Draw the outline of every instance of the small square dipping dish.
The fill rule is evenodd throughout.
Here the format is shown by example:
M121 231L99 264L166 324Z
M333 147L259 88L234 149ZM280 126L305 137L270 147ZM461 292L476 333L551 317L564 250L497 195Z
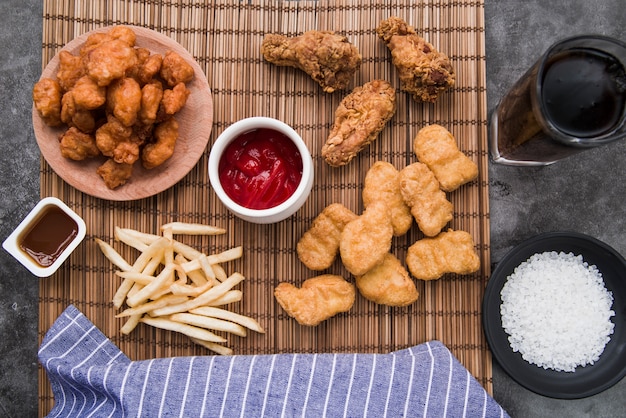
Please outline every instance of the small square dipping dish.
M58 198L48 197L43 199L37 204L3 243L3 248L15 258L32 273L39 277L48 277L55 273L58 269L82 241L86 234L86 226L83 219ZM27 239L34 243L59 248L49 257L54 261L43 263L39 262L22 248L22 244L26 245ZM36 231L45 236L43 240L39 237L30 237ZM46 225L51 219L55 225ZM60 236L50 237L56 234Z

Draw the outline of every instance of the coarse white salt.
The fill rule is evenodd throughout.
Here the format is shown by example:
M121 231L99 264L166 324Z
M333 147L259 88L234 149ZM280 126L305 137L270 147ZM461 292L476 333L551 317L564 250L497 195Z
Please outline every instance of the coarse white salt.
M554 251L535 254L519 265L507 279L501 292L502 303L500 307L503 328L509 336L508 340L513 351L519 352L524 360L537 366L558 371L574 372L576 367L592 364L599 359L615 327L610 318L616 314L612 309L613 295L605 288L601 273L595 265L588 265L581 255Z

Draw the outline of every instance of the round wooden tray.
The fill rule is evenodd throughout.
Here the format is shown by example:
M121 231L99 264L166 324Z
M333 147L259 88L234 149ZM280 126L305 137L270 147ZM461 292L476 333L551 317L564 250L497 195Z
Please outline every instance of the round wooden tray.
M167 189L177 183L194 167L205 151L211 133L213 117L213 105L211 91L204 73L190 53L174 40L165 35L143 27L127 26L133 29L136 35L136 46L147 48L153 53L163 54L170 49L180 55L194 68L195 74L194 79L186 85L191 93L184 107L176 116L179 126L179 136L173 156L160 166L150 170L144 169L139 162L135 164L132 176L125 184L113 190L107 188L96 170L106 159L102 157L81 161L72 161L62 156L59 147L59 137L67 127L51 128L45 124L33 106L33 125L37 142L43 156L54 171L69 184L79 190L92 196L108 200L123 201L134 200L149 197ZM112 27L104 27L78 36L62 49L76 55L88 36L92 33L109 31ZM44 70L41 77L56 78L59 62L58 53L49 63Z

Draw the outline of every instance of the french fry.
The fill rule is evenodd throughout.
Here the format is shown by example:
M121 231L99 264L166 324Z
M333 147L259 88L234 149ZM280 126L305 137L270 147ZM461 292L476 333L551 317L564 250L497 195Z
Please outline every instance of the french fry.
M226 233L226 230L224 229L209 225L189 223L177 222L170 222L172 223L164 224L161 228L162 232L163 230L170 228L173 234L196 235L217 235Z
M236 302L242 301L243 294L241 290L230 290L220 297L208 303L207 302L207 306L221 306Z
M116 271L115 274L119 277L130 280L130 281L138 283L145 286L154 280L154 276L138 272L130 271Z
M244 327L233 322L216 318L188 313L177 313L170 316L170 320L182 323L211 330L228 332L229 333L243 337L246 337L246 331Z
M243 248L239 246L214 255L207 256L208 262L211 264L218 264L234 260L242 257L243 252ZM201 269L201 265L199 259L195 258L182 265L183 269L188 273L190 271Z
M146 243L129 233L127 229L123 229L115 226L114 231L114 237L121 242L142 252L146 251L149 244Z
M173 321L167 317L161 318L142 317L139 321L157 328L179 332L193 338L195 338L212 342L226 342L226 339L216 334L205 329Z
M179 284L175 283L170 286L170 290L172 294L177 295L181 295L193 297L196 297L208 290L213 286L213 282L207 282L203 285L199 286L194 286Z
M130 316L128 320L127 320L120 330L124 335L127 335L134 330L139 323L142 316L141 314L136 314L131 316Z
M105 256L110 261L119 268L124 271L128 271L132 269L132 266L112 247L107 243L95 237L95 240L102 252Z
M252 318L219 308L205 306L188 311L192 314L200 315L213 318L221 319L233 322L252 330L261 333L266 333L259 323Z
M130 307L134 307L140 304L140 303L149 299L173 276L174 268L172 264L168 264L154 280L149 284L144 287L139 291L135 294L128 297L126 302Z
M139 305L133 308L129 308L116 315L116 318L129 317L127 316L140 315L152 311L152 310L172 304L176 304L181 303L187 300L187 296L177 295L166 295L156 300Z
M194 343L202 346L221 355L233 355L233 350L220 344L208 341L198 339L191 337L190 338Z

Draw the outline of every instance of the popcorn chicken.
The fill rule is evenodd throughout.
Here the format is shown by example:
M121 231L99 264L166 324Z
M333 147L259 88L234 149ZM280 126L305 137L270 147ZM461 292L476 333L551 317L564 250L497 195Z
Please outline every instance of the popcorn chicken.
M450 229L446 232L442 232L434 238L426 238L419 240L409 247L406 258L406 262L410 272L415 278L423 280L435 280L447 273L468 274L478 271L480 267L480 260L476 251L474 242L470 234L464 231L455 231Z
M339 313L349 311L354 303L356 295L355 287L340 276L334 275L322 275L305 280L300 288L285 282L279 284L274 291L275 298L284 310L299 323L306 326L315 326Z
M60 138L60 146L61 154L63 157L78 161L93 157L100 155L100 151L97 146L94 136L83 132L74 127L70 127Z
M43 78L35 84L32 94L34 104L37 111L42 118L45 124L52 127L58 126L62 124L61 117L61 107L62 91L60 85L56 80L48 78Z
M415 284L402 264L393 254L387 253L382 263L360 276L356 276L356 285L361 294L367 299L379 304L391 306L406 306L414 302L418 299L419 295Z
M142 163L145 169L152 169L162 164L173 155L173 154L178 137L178 123L173 117L157 125L154 130L154 137L156 141L145 146L142 151Z
M426 165L418 162L405 167L400 172L400 182L401 192L404 199L417 223L420 230L427 236L431 237L437 235L448 222L452 220L453 216L453 206L439 186L438 182L434 175Z
M374 202L357 218L347 224L342 232L340 242L340 253L343 264L348 271L356 276L364 274L383 261L386 254L390 251L393 235L393 229L388 209L384 202Z
M445 128L437 124L433 124L425 127L420 130L415 137L413 145L414 151L419 161L427 165L439 182L442 190L449 192L453 191L462 185L477 178L478 174L478 168L475 163L459 150L454 136Z
M323 270L330 267L334 261L339 250L339 243L341 238L341 234L346 224L358 217L357 215L340 203L333 203L328 206L314 219L310 228L302 236L298 242L296 248L299 259L310 269L315 270Z

